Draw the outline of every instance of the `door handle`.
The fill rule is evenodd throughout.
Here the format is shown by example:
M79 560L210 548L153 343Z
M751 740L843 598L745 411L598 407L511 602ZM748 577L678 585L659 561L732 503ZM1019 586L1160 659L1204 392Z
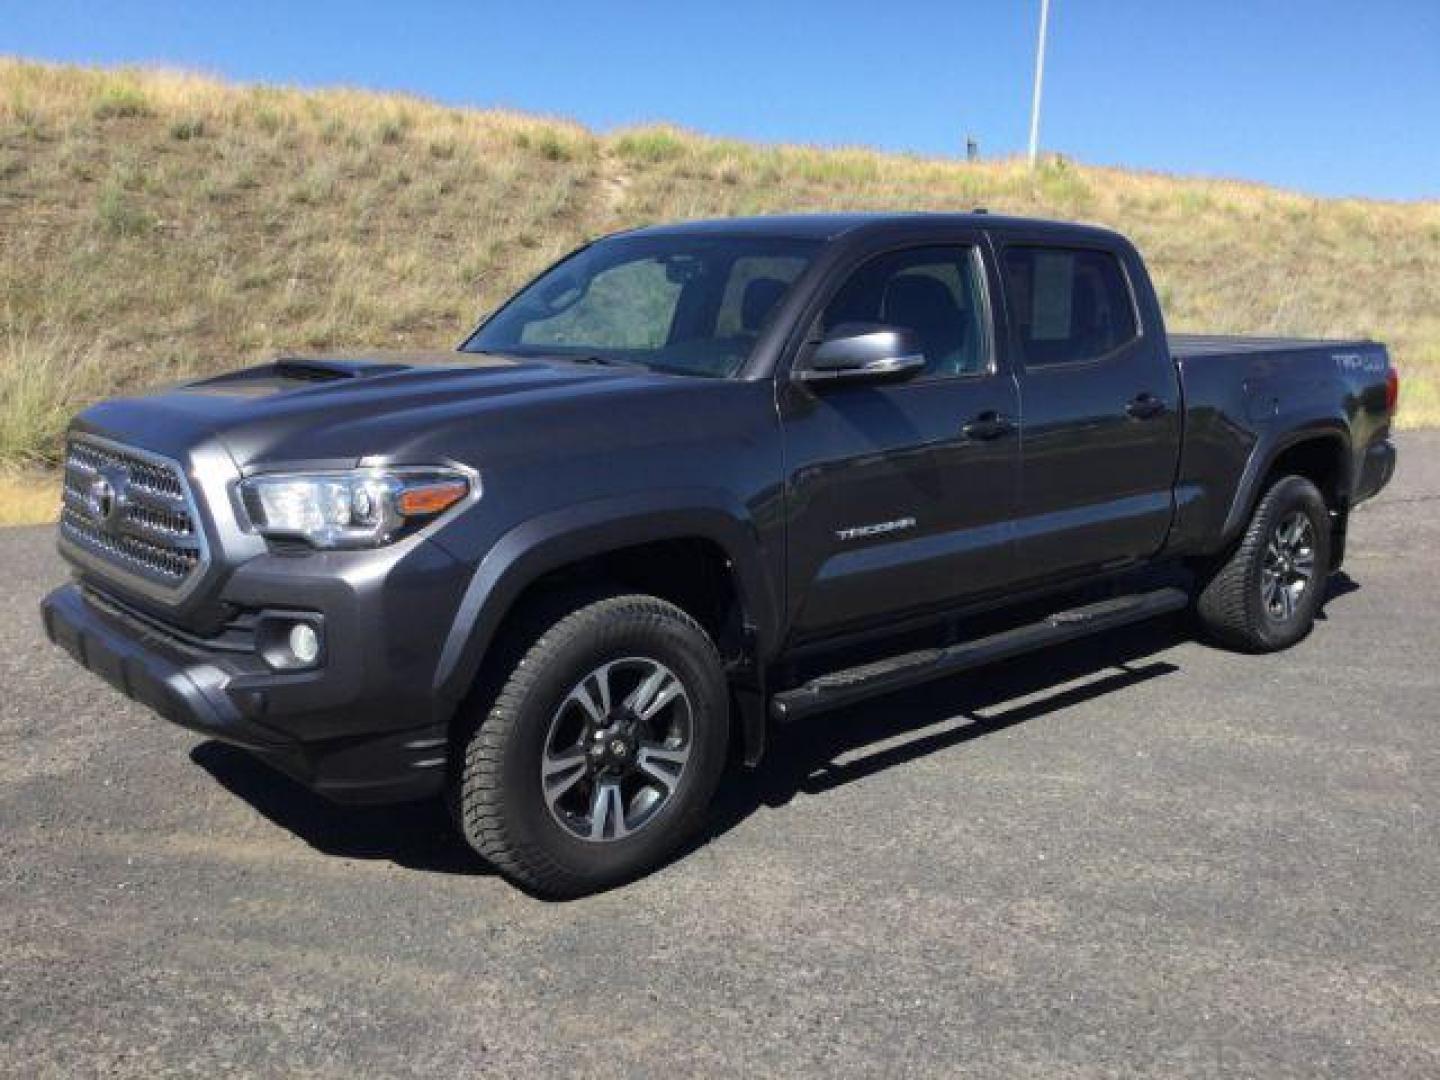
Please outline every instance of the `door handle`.
M969 440L988 441L1004 436L1014 430L1014 424L1012 420L996 411L990 410L980 414L962 427L962 432Z
M1163 400L1148 392L1142 392L1128 402L1124 409L1131 418L1142 420L1158 417L1167 411L1167 406Z

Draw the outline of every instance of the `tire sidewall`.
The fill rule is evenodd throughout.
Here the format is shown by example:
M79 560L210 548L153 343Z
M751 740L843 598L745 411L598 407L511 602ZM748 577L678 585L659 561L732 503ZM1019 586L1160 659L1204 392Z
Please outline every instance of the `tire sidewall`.
M704 634L677 611L671 617L631 608L618 613L591 609L580 614L585 621L549 652L544 639L521 663L536 662L536 653L543 654L543 663L517 704L512 731L501 761L502 802L516 842L537 847L564 873L598 886L622 880L653 865L687 835L709 802L726 759L728 735L727 694L716 654ZM629 657L647 657L665 664L682 681L692 706L692 751L679 789L648 823L628 838L597 843L580 839L555 820L545 803L540 776L544 746L554 712L581 679L602 664Z
M1258 509L1252 527L1255 531L1244 584L1248 618L1255 632L1267 648L1280 649L1296 643L1309 633L1325 593L1331 550L1331 539L1328 509L1318 489L1306 478L1292 476L1279 481L1266 495ZM1276 526L1297 509L1309 518L1315 537L1315 572L1292 618L1284 621L1273 619L1262 599L1262 579L1267 545Z

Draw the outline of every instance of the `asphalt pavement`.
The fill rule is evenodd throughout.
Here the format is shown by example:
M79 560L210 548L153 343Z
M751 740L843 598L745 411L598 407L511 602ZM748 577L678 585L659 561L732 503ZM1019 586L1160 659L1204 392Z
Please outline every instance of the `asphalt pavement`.
M707 841L644 881L581 902L545 903L516 890L471 856L436 804L355 810L332 807L237 752L168 725L84 672L42 638L36 603L64 574L47 528L0 531L0 792L0 1073L7 1075L593 1075L1440 1076L1440 433L1403 436L1398 479L1353 520L1350 556L1312 637L1283 656L1237 656L1189 640L1179 619L1145 625L806 722L784 732L761 771L730 778Z

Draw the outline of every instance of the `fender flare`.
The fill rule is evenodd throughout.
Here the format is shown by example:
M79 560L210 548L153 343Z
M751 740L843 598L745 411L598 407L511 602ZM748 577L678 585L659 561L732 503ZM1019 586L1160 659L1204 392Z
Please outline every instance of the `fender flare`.
M1220 538L1222 546L1231 542L1242 532L1262 494L1261 486L1280 456L1287 451L1303 443L1335 442L1342 457L1341 491L1350 491L1352 469L1350 433L1343 419L1336 417L1320 417L1258 441L1248 459L1222 527Z
M505 532L480 561L469 580L444 643L434 679L434 691L443 698L458 702L472 685L494 636L524 590L544 575L573 562L640 544L667 540L698 539L714 542L730 560L741 602L754 629L757 657L775 637L779 605L771 579L763 565L756 529L748 513L729 494L711 489L663 489L579 503L533 517Z

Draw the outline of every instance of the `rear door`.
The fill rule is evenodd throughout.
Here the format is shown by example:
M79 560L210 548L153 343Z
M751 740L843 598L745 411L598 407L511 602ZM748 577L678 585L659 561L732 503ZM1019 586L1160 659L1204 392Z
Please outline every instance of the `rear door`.
M1180 389L1153 297L1136 289L1147 280L1133 251L1092 244L1004 238L999 251L1006 317L1024 421L1021 456L1020 506L1016 524L1016 553L1021 577L1027 582L1118 566L1148 558L1162 547L1172 519L1173 486L1180 449Z
M885 323L913 329L927 357L925 372L904 383L826 386L781 383L780 399L786 451L790 616L798 638L814 638L952 604L959 598L1005 585L1016 576L1010 532L1018 494L1018 403L1014 378L998 364L989 300L995 284L975 234L951 234L945 243L895 247L856 256L822 288L798 365L826 330L845 322Z

